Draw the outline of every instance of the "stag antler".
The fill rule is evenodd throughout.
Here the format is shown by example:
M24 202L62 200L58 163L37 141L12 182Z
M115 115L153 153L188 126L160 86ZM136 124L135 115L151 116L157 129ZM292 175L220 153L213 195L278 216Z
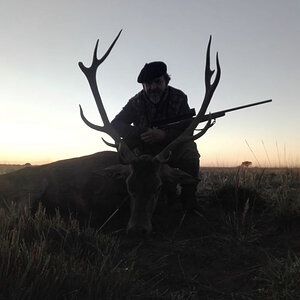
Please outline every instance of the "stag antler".
M103 122L103 126L96 125L87 120L80 105L80 114L82 119L86 125L95 130L107 133L114 140L115 144L111 144L104 141L106 143L111 146L116 147L122 156L123 161L127 162L131 162L137 159L137 158L134 154L123 141L119 135L111 125L110 121L109 121L97 86L96 75L97 69L103 61L107 58L118 39L122 31L122 29L101 59L97 59L97 53L99 40L98 39L94 51L93 60L91 66L89 67L84 66L82 62L79 62L79 67L85 75L88 81L98 108L101 117ZM163 149L154 159L165 162L170 153L178 144L189 141L198 139L206 133L209 128L213 126L215 122L210 119L202 130L198 133L194 135L193 134L198 125L202 121L220 79L221 71L217 52L216 59L217 70L215 78L211 85L211 79L215 71L210 69L210 53L211 37L210 35L206 56L205 80L206 92L201 107L197 115L189 126L189 127L185 129L183 133Z
M89 83L91 89L102 120L103 122L103 126L96 125L87 120L80 104L80 114L82 119L85 123L89 127L98 131L104 132L110 136L111 136L115 143L115 144L108 143L104 140L105 143L109 145L117 148L119 153L123 152L122 153L122 159L125 161L132 161L136 159L136 156L132 153L112 126L108 118L100 95L97 83L96 77L96 73L98 68L107 57L110 53L112 49L117 41L122 31L121 29L120 31L106 52L101 59L97 59L97 54L99 39L97 40L96 45L94 50L93 59L91 66L87 67L81 62L78 64L80 68L85 75Z
M193 135L196 128L201 123L206 112L215 90L219 82L221 74L221 70L218 57L218 52L216 55L216 62L217 70L215 78L212 84L211 81L213 75L215 71L210 69L210 57L211 35L209 41L207 48L206 57L205 80L205 85L206 89L204 99L202 103L201 107L198 113L189 126L174 140L163 149L155 158L161 161L165 161L167 156L169 158L170 153L178 144L189 141L198 139L206 133L209 128L213 126L216 123L210 119L207 122L204 128L197 134Z

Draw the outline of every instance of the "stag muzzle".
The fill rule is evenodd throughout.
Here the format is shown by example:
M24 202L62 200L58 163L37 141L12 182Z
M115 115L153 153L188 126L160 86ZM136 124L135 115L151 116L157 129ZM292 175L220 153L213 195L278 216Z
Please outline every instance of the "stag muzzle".
M158 195L156 194L151 197L147 197L143 196L136 198L131 196L130 203L130 216L127 227L127 232L129 235L144 236L150 235L152 231L152 217L156 206Z
M127 233L130 235L142 236L146 236L150 234L152 230L152 223L151 221L152 217L153 209L148 210L146 205L144 206L136 205L138 200L144 200L142 199L131 199L131 206L130 208L131 212L127 227Z
M129 236L133 236L142 237L148 236L151 234L152 230L152 226L151 221L150 223L144 224L132 224L134 225L128 224L127 229L127 233Z

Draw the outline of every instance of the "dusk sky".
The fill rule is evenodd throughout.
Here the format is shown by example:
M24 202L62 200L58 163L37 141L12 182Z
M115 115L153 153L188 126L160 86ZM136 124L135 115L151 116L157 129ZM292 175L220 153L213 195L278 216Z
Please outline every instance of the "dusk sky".
M183 90L188 96L190 106L199 111L204 95L204 80L205 54L209 36L212 35L212 66L215 67L215 54L218 50L222 72L221 79L207 112L212 112L263 100L273 99L272 103L231 113L220 119L197 143L201 158L201 164L207 166L235 166L246 160L252 161L254 166L300 166L300 13L300 0L212 0L208 1L194 0L97 0L54 0L50 1L38 0L0 0L0 135L1 139L0 163L42 163L89 154L110 149L102 142L101 137L109 139L105 134L90 129L82 121L79 114L79 103L83 108L86 116L90 121L103 125L86 79L78 66L79 61L90 66L96 40L100 38L98 58L104 53L119 31L123 29L122 34L109 57L98 70L98 85L110 120L115 116L133 95L140 91L141 85L136 82L137 75L146 62L159 60L166 61L171 79L170 85Z

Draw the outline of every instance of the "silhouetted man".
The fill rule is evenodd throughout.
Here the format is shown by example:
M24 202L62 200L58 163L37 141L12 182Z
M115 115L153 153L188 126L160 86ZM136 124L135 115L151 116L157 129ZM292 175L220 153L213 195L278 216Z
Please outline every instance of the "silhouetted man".
M119 114L113 119L112 124L120 136L122 136L128 145L137 155L146 154L156 155L169 143L177 137L182 131L178 129L160 129L152 128L151 124L160 120L166 119L182 115L190 112L190 108L188 104L187 97L182 91L173 87L169 86L170 77L167 72L167 67L165 63L157 61L145 64L138 77L137 81L142 84L143 88L140 92L130 99ZM177 167L186 172L194 177L198 177L199 169L199 154L195 142L191 141L178 145L173 151L168 164L173 167ZM196 206L196 200L195 195L197 184L182 186L181 200L185 208L190 208Z

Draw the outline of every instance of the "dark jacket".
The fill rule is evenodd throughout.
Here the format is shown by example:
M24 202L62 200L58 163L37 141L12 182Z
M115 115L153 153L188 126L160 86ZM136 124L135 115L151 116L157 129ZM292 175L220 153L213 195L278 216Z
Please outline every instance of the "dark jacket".
M187 96L182 91L169 86L168 86L162 100L157 104L152 103L145 94L143 90L130 99L119 114L111 121L112 125L116 130L120 136L124 138L127 143L132 148L137 146L143 144L140 138L141 134L151 128L153 122L178 116L184 114L189 113L190 109L187 100ZM162 148L178 136L182 132L174 129L165 130L166 134L166 140L158 145L155 145L155 148Z

